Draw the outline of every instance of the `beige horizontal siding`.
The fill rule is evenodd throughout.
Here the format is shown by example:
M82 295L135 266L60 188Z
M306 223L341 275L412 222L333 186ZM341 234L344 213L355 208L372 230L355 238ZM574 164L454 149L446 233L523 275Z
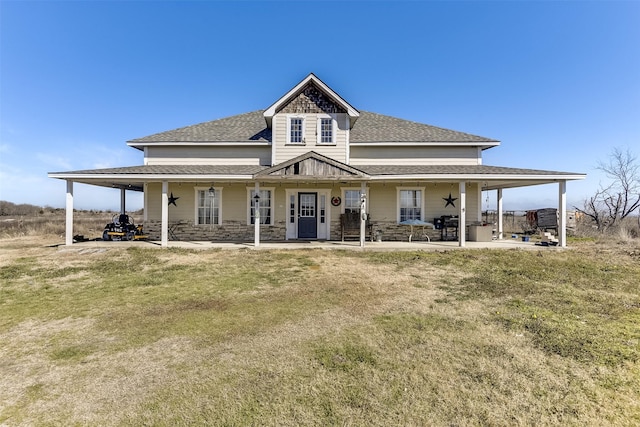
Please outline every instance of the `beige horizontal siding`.
M246 221L248 209L248 198L247 189L253 189L253 186L240 183L215 183L216 188L221 189L222 205L222 221ZM175 202L177 206L169 205L169 222L184 221L191 223L195 220L196 210L196 196L195 187L207 187L207 185L191 183L169 183L168 193L180 198ZM147 219L152 220L161 220L161 183L152 183L147 186ZM271 188L274 192L275 198L272 202L274 217L276 221L280 220L284 221L286 214L286 203L285 188L266 184L261 186L261 189ZM296 188L305 189L304 185Z
M346 162L346 153L347 131L348 127L346 114L336 114L336 125L335 144L317 144L317 120L324 115L314 114L304 114L305 120L305 144L286 144L287 138L287 114L279 114L274 117L273 142L276 151L275 164L281 163L288 160L311 151L330 157L341 162Z
M423 187L425 204L424 219L429 222L442 215L458 215L460 198L458 183L424 183L423 185L413 182L406 187ZM374 184L369 187L368 210L373 221L397 221L397 184ZM247 188L254 188L243 183L214 183L222 192L222 221L246 221L248 205ZM179 198L174 205L169 206L169 222L185 221L192 224L196 214L195 183L170 183L168 192ZM331 189L331 197L342 197L342 188L344 184L336 183L334 184L322 184L317 187L310 185L291 186L262 184L261 189L273 188L275 197L272 202L274 222L285 221L288 207L286 196L286 188L293 188L299 191L320 189ZM161 220L161 183L151 183L147 185L146 202L147 220ZM479 207L478 184L469 182L466 193L466 213L467 223L481 220L478 216ZM331 221L338 221L343 206L332 206L327 200ZM449 196L450 191L453 198L457 198L454 208L450 206L445 208L445 199ZM200 182L199 187L207 187Z
M270 165L271 159L271 146L250 146L244 147L240 146L222 147L207 146L207 147L186 146L180 147L166 147L149 147L147 150L147 156L146 161L148 165L159 165L163 164L182 165L198 164L203 165Z
M424 210L423 217L425 221L431 222L435 218L444 215L459 215L460 198L458 183L427 183L423 184L412 182L406 188L424 188ZM370 186L369 194L369 212L373 221L397 221L398 214L397 187L403 187L403 185L389 184L383 185L377 184ZM480 201L478 197L478 187L476 183L469 183L466 190L466 216L467 222L478 221L478 205ZM454 203L456 208L449 206L445 208L446 201L442 199L449 196L450 191L453 198L458 198Z
M380 147L373 147L369 146L365 147L350 145L350 164L355 166L358 165L387 165L391 164L398 165L474 165L481 164L478 154L478 150L474 147L425 147L415 146L393 147L388 146Z

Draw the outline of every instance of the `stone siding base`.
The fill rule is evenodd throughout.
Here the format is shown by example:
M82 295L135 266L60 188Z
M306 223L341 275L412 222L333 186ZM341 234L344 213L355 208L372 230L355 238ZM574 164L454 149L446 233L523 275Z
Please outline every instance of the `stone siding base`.
M224 221L222 225L193 225L193 223L184 223L170 224L169 229L169 240L192 241L254 241L254 225L247 225L246 222L234 221ZM266 241L276 241L285 239L285 223L281 222L270 226L260 226L260 239ZM144 230L151 240L161 240L161 221L146 221L144 225Z
M186 222L174 224L170 224L169 240L194 241L254 241L254 225L248 225L244 222L236 221L224 221L223 225L195 225ZM409 241L410 227L391 221L372 221L373 227L373 241L379 235L382 241ZM283 220L273 225L260 227L260 241L282 241L286 239L286 225ZM152 240L161 240L161 221L145 221L144 226L144 232ZM331 225L331 240L341 240L339 221L333 221ZM423 227L414 226L414 233L411 241L426 241L423 232ZM424 230L431 240L441 240L440 230L435 230L427 226ZM349 237L344 240L359 240L359 237ZM367 241L371 237L366 235Z

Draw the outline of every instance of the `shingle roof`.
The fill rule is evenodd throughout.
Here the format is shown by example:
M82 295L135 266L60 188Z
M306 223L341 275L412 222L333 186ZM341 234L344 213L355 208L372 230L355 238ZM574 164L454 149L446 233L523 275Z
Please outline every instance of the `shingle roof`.
M371 143L380 142L434 142L493 143L497 142L496 140L415 122L375 113L361 111L359 119L350 131L350 142L355 144L367 142ZM132 140L128 142L134 145L141 143L174 142L270 142L272 137L271 129L267 128L263 114L263 110L260 110L171 130Z
M360 117L358 121L351 130L349 137L351 143L374 142L487 142L497 142L496 140L415 122L375 113L363 111L360 111Z
M252 175L268 168L267 166L249 165L143 165L139 166L135 166L74 171L64 172L53 172L50 174L60 174L83 175L87 174L96 175Z
M130 143L161 142L271 142L271 130L267 129L262 110L260 110L193 125L163 132L140 138L129 141Z
M524 176L559 176L580 175L576 173L514 168L483 165L427 165L423 166L401 165L358 165L352 167L370 176L442 175L444 179L448 175L501 175ZM235 175L253 176L262 171L273 169L267 166L249 165L142 165L125 167L59 172L50 172L51 175L63 174L68 175L124 175L167 175L176 176L218 175L222 176Z
M356 167L371 176L392 175L458 175L462 174L467 175L565 175L576 175L575 173L530 169L515 168L484 165L426 165L422 166L418 165L357 165Z

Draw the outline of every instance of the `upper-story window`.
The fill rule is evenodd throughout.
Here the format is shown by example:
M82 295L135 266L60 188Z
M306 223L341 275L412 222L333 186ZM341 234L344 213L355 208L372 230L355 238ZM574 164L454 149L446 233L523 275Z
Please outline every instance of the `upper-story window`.
M318 120L318 143L325 144L331 144L335 143L334 120L330 117L327 118L323 117Z
M288 126L287 143L294 144L301 144L305 143L304 136L304 118L300 117L288 117Z

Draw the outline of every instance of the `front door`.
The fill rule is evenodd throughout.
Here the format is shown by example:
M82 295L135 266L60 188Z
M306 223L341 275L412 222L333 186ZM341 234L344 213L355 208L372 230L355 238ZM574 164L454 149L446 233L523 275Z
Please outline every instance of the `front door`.
M298 198L298 238L305 239L313 239L317 238L317 193L299 193Z

